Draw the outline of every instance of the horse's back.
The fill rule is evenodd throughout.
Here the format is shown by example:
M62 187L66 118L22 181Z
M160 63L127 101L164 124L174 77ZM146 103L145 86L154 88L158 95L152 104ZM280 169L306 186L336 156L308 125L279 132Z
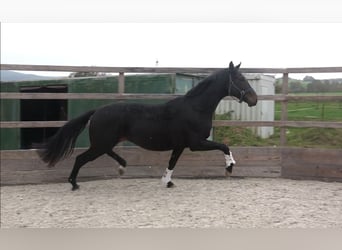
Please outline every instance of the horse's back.
M182 122L179 120L181 116L178 107L171 102L171 105L169 102L162 104L150 104L128 103L116 103L105 106L97 110L92 117L90 125L90 133L91 141L97 142L110 140L116 142L124 139L132 142L144 148L152 150L169 150L173 149L175 143L179 144L182 138L181 131Z

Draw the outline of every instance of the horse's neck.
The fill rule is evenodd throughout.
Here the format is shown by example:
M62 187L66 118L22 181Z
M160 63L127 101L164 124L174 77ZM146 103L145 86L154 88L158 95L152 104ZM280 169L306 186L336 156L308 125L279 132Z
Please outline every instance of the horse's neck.
M225 97L224 89L222 85L222 84L215 83L213 82L204 92L199 95L198 95L191 100L192 104L196 109L206 113L211 114L215 111L221 99Z

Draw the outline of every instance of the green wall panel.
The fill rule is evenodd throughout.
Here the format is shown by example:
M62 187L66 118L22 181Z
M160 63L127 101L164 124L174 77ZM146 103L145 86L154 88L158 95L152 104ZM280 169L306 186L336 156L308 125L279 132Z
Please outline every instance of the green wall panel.
M20 100L2 99L0 101L0 121L20 121ZM20 129L16 128L0 128L0 149L3 150L8 149L8 150L20 148ZM17 84L9 83L0 83L1 88L1 92L18 92L18 88Z
M167 94L176 93L180 94L185 93L200 81L202 77L178 74L138 74L136 75L125 75L125 93L146 93ZM86 78L70 78L51 80L36 81L12 82L1 83L1 92L19 92L21 87L32 87L55 86L62 85L67 86L69 93L117 93L118 87L118 76L106 76L108 77ZM108 104L113 103L120 100L68 100L68 120L76 117L91 109L95 109ZM1 100L1 121L20 121L20 100ZM20 149L20 129L1 129L1 149ZM85 147L89 146L88 131L87 128L79 137L75 147ZM153 100L131 100L119 101L129 103L134 102L155 104L165 102L165 100Z

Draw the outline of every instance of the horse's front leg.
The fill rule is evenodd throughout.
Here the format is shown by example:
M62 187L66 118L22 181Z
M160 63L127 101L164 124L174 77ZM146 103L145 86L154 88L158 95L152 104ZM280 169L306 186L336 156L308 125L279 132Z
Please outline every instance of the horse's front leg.
M230 176L232 172L233 168L233 167L236 163L236 162L233 157L232 152L230 151L228 146L224 144L206 140L199 140L193 139L195 140L192 140L189 147L191 151L201 151L218 150L222 151L224 153L226 164L226 176Z
M226 176L229 177L232 173L233 167L236 163L236 161L234 159L231 151L229 151L229 154L225 154L226 168Z
M165 171L162 177L162 183L168 188L174 187L174 184L171 179L173 171L174 168L178 160L184 149L185 148L180 148L178 149L174 149L171 155L171 157L169 161L169 165L167 169Z

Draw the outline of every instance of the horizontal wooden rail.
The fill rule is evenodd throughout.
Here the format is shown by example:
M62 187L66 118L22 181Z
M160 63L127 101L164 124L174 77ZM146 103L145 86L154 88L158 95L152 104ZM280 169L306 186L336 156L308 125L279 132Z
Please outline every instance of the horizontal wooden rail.
M342 122L334 122L328 121L330 122L312 121L242 121L220 120L213 120L213 127L235 126L244 127L255 127L253 126L262 127L298 127L296 128L304 127L327 128L342 128ZM60 127L64 125L67 121L12 121L8 122L1 122L1 128L34 128L55 127Z
M1 69L6 70L10 70L33 71L43 71L76 72L94 72L117 73L123 72L127 73L210 73L220 68L190 68L168 67L113 67L91 66L70 66L48 65L23 65L5 64L1 64Z
M1 128L36 128L55 127L59 127L63 126L66 122L67 121L11 121L9 122L1 122Z
M111 100L113 99L118 100L141 99L159 99L166 100L181 96L184 94L129 94L107 93L24 93L4 92L0 92L0 99L88 99L107 100ZM290 101L305 101L309 100L316 101L342 101L342 95L328 95L324 96L312 95L258 95L258 100ZM230 97L226 97L225 100L233 100L234 98Z
M321 128L342 128L342 122L334 122L328 121L330 122L314 121L236 121L218 120L214 120L212 124L216 127L230 126L249 127L255 127L253 126L262 127L291 127L298 128L305 127L310 128L308 127Z
M284 100L293 101L342 101L342 95L325 95L327 96L322 95L318 96L319 95L287 95L289 96L284 96Z
M175 98L184 95L182 94L129 94L107 93L21 93L5 92L1 92L0 97L2 99L86 99L109 100L113 100L146 99L158 99L167 100ZM257 97L260 100L274 100L281 101L285 100L285 96L279 95L273 96L275 95L261 95ZM225 100L234 100L234 98L230 97L226 97ZM342 101L342 96L336 96L339 97Z
M4 92L0 94L0 98L3 99L85 99L108 100L119 100L140 99L170 99L183 95L171 94L128 94L106 93L16 93Z
M71 72L95 72L118 73L122 72L129 73L210 73L221 68L213 68L209 67L197 68L169 67L113 67L91 66L72 66L50 65L34 65L12 64L1 64L0 66L2 70L8 70L31 71L48 71ZM272 73L276 74L281 73L338 73L342 72L342 67L311 67L309 68L241 68L241 73Z

